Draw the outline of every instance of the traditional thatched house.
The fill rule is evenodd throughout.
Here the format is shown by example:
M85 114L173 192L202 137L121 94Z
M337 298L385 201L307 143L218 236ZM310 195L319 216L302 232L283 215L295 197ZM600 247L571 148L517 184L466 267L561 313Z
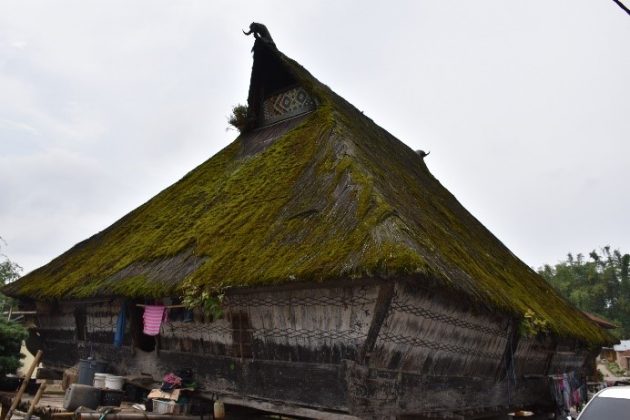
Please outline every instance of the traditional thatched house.
M448 416L500 412L518 406L550 406L547 374L583 370L609 336L579 311L575 309L475 219L430 173L421 156L403 144L277 49L268 36L259 31L255 44L246 128L234 142L161 193L121 219L3 290L38 311L38 331L47 366L64 368L90 353L107 361L121 373L149 372L157 376L176 367L191 366L209 394L252 407L280 401L279 411L304 413L308 409L365 417L415 414ZM181 295L211 304L220 293L223 316L202 316L198 309L191 323L172 315L156 338L142 334L142 304L165 298L176 302ZM127 323L122 348L112 345L117 317L123 301L127 301Z

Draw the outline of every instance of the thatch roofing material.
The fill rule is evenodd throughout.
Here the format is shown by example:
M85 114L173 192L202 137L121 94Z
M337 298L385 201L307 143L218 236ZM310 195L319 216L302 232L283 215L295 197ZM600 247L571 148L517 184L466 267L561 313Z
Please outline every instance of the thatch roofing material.
M577 337L590 342L606 342L609 338L592 322L561 298L543 279L511 253L432 176L421 157L314 78L305 69L276 50L256 42L253 85L260 71L266 71L256 57L276 68L281 67L316 99L319 108L263 147L251 147L260 130L249 131L168 188L106 229L7 287L4 292L16 296L51 299L115 295L134 297L174 295L195 284L217 291L234 286L268 285L299 281L328 281L340 283L352 278L377 278L385 280L403 276L457 290L480 303L516 315L532 314L558 334ZM250 107L254 107L256 86L250 87ZM242 153L246 149L257 153Z

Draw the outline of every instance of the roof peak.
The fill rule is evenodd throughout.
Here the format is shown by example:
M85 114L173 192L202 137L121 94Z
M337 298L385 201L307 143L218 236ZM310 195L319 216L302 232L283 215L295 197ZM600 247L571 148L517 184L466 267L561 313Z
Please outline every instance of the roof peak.
M277 48L266 25L262 24L263 23L252 22L249 27L249 32L242 31L245 35L249 35L253 34L256 41L260 41L267 45L276 49Z
M253 33L256 40L252 49L253 53L253 61L248 100L248 129L260 128L304 114L311 112L317 108L318 100L306 78L296 73L295 65L278 50L265 25L253 22L250 26L249 32L242 31L247 35Z

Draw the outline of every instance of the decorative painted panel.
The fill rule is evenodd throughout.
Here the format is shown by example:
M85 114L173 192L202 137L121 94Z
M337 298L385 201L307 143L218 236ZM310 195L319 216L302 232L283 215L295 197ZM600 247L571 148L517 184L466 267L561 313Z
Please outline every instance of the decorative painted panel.
M311 96L301 87L296 87L265 99L263 106L264 116L264 124L268 124L292 117L315 109L315 102Z

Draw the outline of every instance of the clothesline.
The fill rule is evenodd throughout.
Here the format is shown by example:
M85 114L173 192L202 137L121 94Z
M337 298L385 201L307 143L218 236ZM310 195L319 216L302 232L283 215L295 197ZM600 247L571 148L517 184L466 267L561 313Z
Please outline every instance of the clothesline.
M181 304L175 305L154 305L140 304L136 304L137 307L157 306L162 306L167 309L178 308L186 308L189 306Z

